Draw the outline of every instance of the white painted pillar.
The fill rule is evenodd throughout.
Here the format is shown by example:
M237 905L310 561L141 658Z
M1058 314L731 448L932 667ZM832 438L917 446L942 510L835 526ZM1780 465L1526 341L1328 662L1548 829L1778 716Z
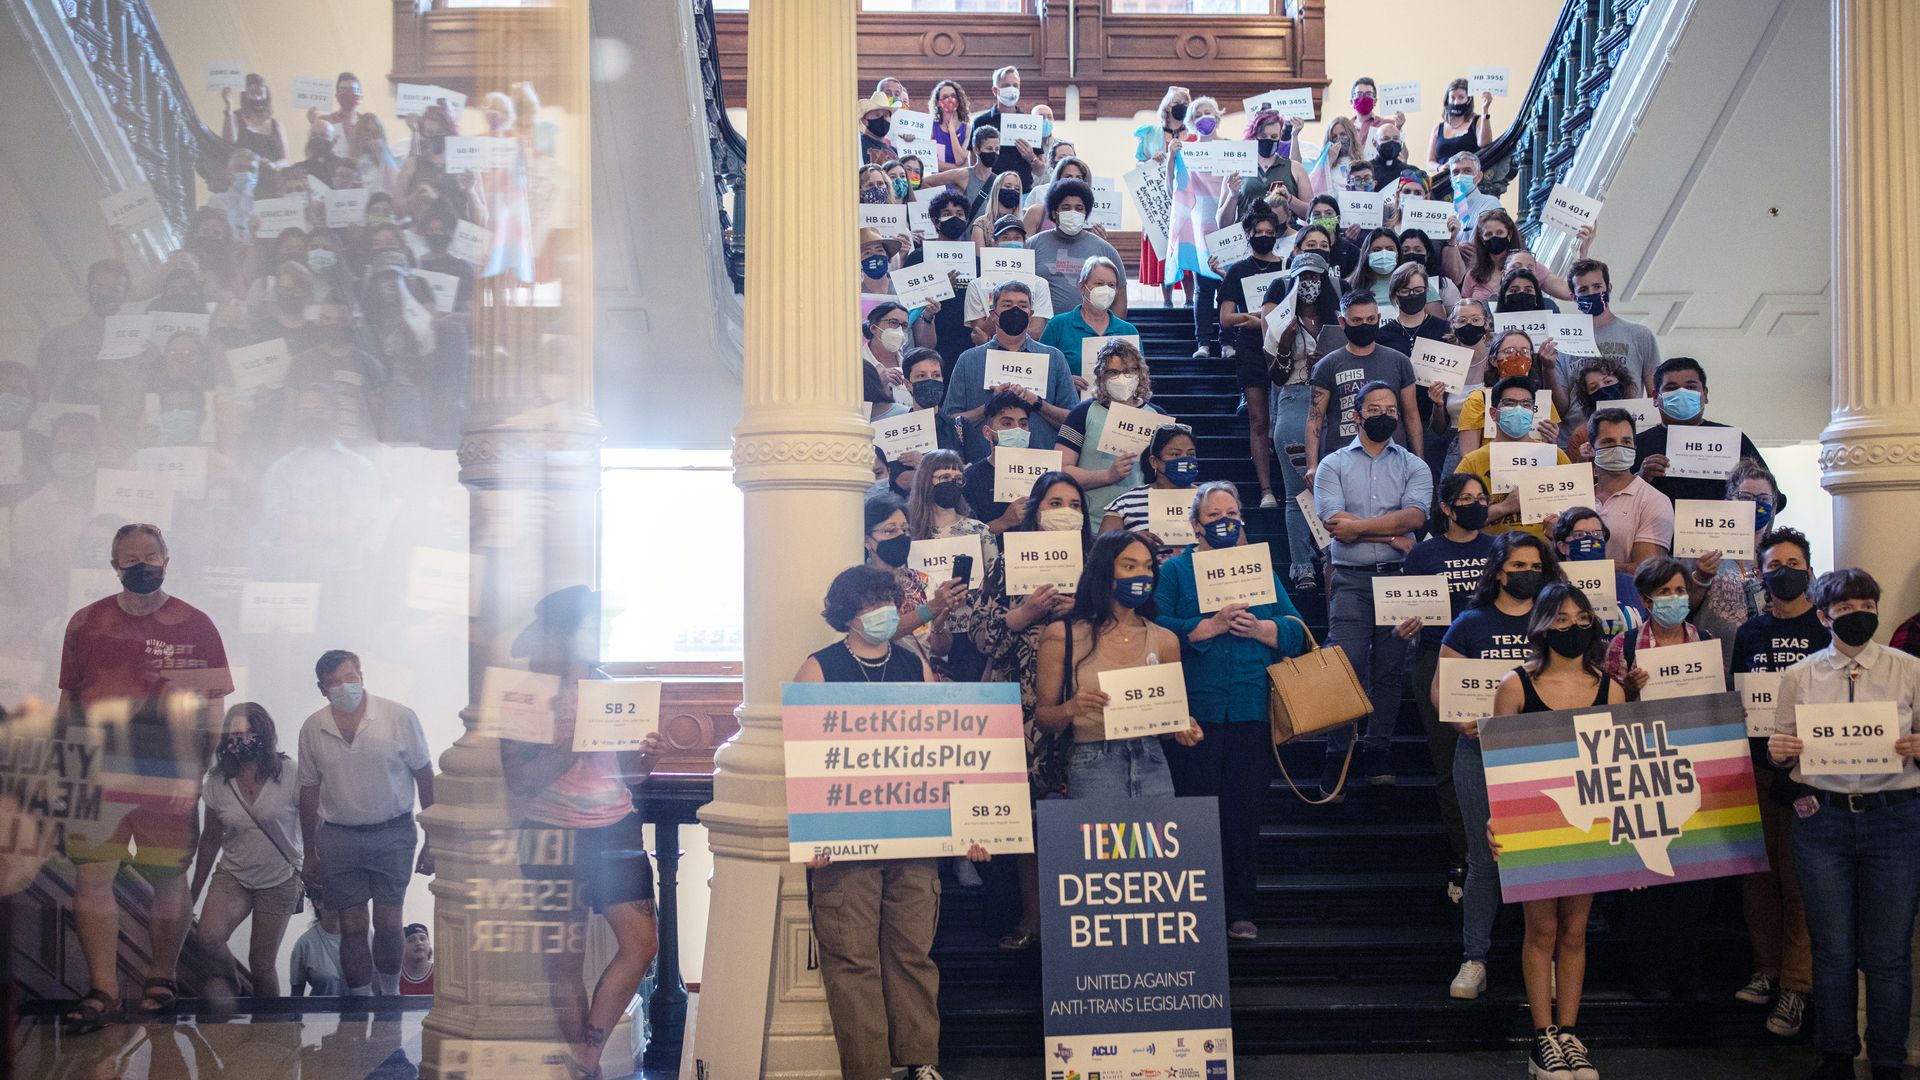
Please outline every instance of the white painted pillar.
M812 952L803 867L788 863L779 691L809 653L835 637L819 615L831 577L860 559L861 494L872 481L870 428L861 420L855 279L855 8L848 0L782 0L751 7L748 110L753 130L747 177L749 246L743 418L735 432L734 462L745 505L745 651L740 733L716 754L715 800L700 812L715 857L703 979L690 1052L684 1055L682 1076L701 1080L765 1077L838 1077L837 1057Z

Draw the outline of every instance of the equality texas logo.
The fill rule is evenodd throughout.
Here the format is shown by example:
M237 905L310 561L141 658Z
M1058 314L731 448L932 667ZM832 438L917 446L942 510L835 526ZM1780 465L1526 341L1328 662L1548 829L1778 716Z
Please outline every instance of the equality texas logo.
M1579 761L1573 786L1549 787L1542 792L1554 800L1568 824L1582 833L1593 828L1594 822L1605 820L1611 845L1630 844L1648 870L1668 877L1675 876L1668 847L1682 832L1682 826L1701 806L1702 798L1693 760L1670 743L1665 721L1655 720L1616 724L1611 713L1601 712L1573 716Z

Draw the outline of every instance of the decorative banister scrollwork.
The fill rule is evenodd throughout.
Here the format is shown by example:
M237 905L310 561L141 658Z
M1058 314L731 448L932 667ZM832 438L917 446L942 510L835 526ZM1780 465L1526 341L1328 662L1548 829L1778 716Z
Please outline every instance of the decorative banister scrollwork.
M726 266L736 292L743 291L745 282L746 196L745 140L732 125L726 110L726 99L717 42L712 0L693 0L696 14L697 42L705 111L705 120L711 155L718 212L721 218Z
M1525 97L1516 111L1512 125L1480 153L1483 166L1482 189L1497 196L1513 186L1520 194L1519 226L1528 239L1536 237L1540 229L1539 210L1555 183L1564 177L1623 56L1635 24L1650 0L1566 0Z
M59 0L59 10L80 54L86 59L92 79L110 104L115 118L176 233L184 236L194 204L193 173L212 180L224 167L230 145L200 120L162 38L154 15L146 0Z

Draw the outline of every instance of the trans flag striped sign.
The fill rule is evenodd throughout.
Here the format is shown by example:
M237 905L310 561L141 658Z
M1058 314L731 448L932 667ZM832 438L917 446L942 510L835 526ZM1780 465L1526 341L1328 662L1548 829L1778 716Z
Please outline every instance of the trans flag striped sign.
M1482 744L1503 897L1508 903L1766 871L1767 867L1741 696L1731 693L1491 718L1481 723Z
M822 855L842 861L963 855L950 810L950 789L955 785L1017 785L1025 835L1017 850L1031 850L1031 819L1025 815L1027 772L1019 686L1013 683L786 683L782 688L790 858L801 863ZM977 836L977 825L963 831Z

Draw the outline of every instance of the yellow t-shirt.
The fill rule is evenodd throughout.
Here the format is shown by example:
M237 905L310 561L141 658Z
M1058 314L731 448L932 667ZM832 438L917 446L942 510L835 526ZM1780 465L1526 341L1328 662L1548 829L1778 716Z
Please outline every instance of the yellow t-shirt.
M1486 488L1491 502L1498 503L1505 495L1494 495L1491 476L1491 443L1487 443L1463 457L1455 472L1475 475ZM1499 523L1487 525L1483 531L1494 534L1517 530L1525 531L1545 540L1544 523L1522 524L1510 518ZM1556 465L1567 465L1572 463L1565 453L1555 447Z
M1463 402L1456 431L1478 430L1482 433L1483 440L1491 439L1493 435L1488 422L1486 406L1487 388L1479 388L1470 392ZM1562 420L1556 406L1549 405L1550 419L1557 424Z

